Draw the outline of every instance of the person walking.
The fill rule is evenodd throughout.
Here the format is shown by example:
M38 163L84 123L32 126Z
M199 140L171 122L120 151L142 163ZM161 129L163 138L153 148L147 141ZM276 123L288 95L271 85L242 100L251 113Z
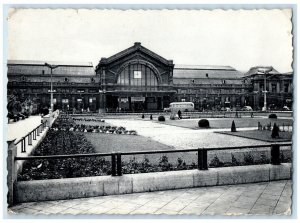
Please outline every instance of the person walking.
M182 111L178 110L178 118L181 119L181 112Z

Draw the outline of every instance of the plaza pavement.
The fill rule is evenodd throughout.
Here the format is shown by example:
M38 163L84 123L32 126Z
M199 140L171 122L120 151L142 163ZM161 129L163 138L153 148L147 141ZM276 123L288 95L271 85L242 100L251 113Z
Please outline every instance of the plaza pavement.
M225 147L232 146L257 145L268 144L270 143L257 140L233 136L222 134L214 133L214 131L230 131L230 129L201 129L197 130L163 124L157 122L142 120L111 119L105 119L106 122L112 125L117 126L123 126L130 130L131 129L136 130L139 135L150 138L161 143L174 147L176 149L183 149L213 147ZM237 130L253 130L257 127L250 127L248 128L237 128Z
M251 184L208 187L141 193L123 195L105 196L90 198L26 203L18 204L8 209L9 214L41 215L58 214L82 214L86 215L97 214L104 214L107 216L111 214L150 214L156 216L160 214L175 215L243 215L247 214L252 215L275 215L279 214L287 215L291 214L291 180L267 182ZM208 130L195 130L174 126L166 125L154 122L139 120L107 119L106 122L113 125L124 126L128 129L136 129L139 135L151 138L162 143L172 146L177 149L186 148L194 148L219 146L246 145L265 144L261 141L213 133L218 129ZM40 124L41 118L38 116L33 116L28 119L9 124L8 139L15 138L20 138Z
M13 215L49 215L53 214L60 215L85 215L102 214L108 217L113 214L128 215L139 215L150 214L157 217L161 214L172 215L194 215L198 216L211 215L291 215L291 196L292 192L290 180L277 181L235 185L183 189L153 192L106 196L79 199L36 202L18 204L8 209L8 214Z
M7 123L8 129L7 133L8 131L7 140L17 139L16 140L16 141L20 139L35 128L39 125L41 124L41 120L42 120L41 116L35 115L37 116L30 116L29 118L15 122L10 122L8 125Z

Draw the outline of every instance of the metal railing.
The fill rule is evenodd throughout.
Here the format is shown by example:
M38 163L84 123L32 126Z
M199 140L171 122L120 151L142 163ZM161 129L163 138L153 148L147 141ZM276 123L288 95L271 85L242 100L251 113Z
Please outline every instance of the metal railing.
M17 144L21 143L21 151L22 153L26 153L26 146L28 145L32 145L34 139L35 141L39 135L42 133L46 126L47 120L46 120L24 136L19 140L15 142L15 145L19 145Z
M255 148L266 148L270 147L271 157L271 164L276 165L280 165L280 146L292 146L292 142L288 143L273 144L255 145L249 146L227 147L218 147L204 148L192 149L170 150L141 151L123 152L101 153L82 154L60 155L39 156L17 157L14 158L14 161L23 160L49 159L51 160L56 159L79 158L92 157L96 157L111 156L111 176L122 176L122 156L133 155L159 154L173 153L184 152L197 152L198 164L197 168L200 170L208 170L208 162L207 156L208 158L207 151L234 150L241 150Z

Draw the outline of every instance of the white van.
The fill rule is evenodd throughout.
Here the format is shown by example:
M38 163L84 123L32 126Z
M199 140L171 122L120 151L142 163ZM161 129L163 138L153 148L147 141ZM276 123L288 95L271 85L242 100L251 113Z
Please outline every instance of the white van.
M172 102L171 104L170 102L169 110L174 113L176 113L180 110L182 112L189 112L194 111L194 103L192 102Z

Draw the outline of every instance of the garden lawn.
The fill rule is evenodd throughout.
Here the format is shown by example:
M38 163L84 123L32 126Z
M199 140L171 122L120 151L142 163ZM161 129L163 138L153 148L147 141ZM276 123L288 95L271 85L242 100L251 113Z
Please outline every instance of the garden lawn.
M174 149L173 147L163 144L146 137L137 135L129 135L113 134L91 133L83 133L87 139L93 146L96 152L102 153L117 152L141 151L158 150L167 150Z
M288 142L292 140L292 132L279 132L279 138L272 138L271 135L272 131L265 130L261 131L255 130L250 130L248 131L227 132L215 132L218 133L230 135L247 138L265 141L270 142Z
M176 151L174 147L166 145L143 136L137 135L122 135L112 134L90 133L83 133L87 139L93 146L95 151L101 153L120 152L143 151L172 150ZM163 156L167 156L170 162L177 163L178 158L186 157L184 159L189 165L197 159L196 152L189 152L185 153L179 152L173 153L167 153L134 155L122 155L122 162L129 163L142 162L147 158L151 164L157 165L161 160Z
M256 127L258 126L258 122L260 122L262 126L267 126L270 122L273 127L274 123L275 123L281 127L284 123L285 126L289 125L290 126L292 125L293 121L292 119L279 119L257 118L207 118L210 124L210 128L231 128L232 121L234 120L236 127L236 128L251 127ZM172 120L166 119L166 121L164 122L159 122L157 123L163 124L170 125L187 128L192 129L202 129L198 127L198 121L201 119L190 119Z

